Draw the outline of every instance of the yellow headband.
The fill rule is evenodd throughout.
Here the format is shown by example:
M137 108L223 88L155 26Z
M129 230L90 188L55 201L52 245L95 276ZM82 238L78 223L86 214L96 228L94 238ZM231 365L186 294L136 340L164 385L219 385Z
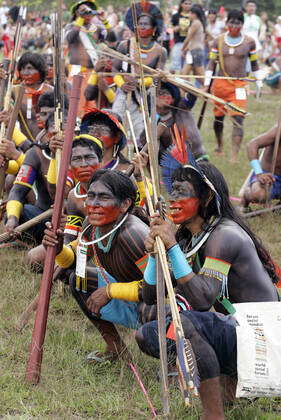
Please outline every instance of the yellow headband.
M91 141L97 144L100 149L103 150L103 145L102 141L101 141L95 137L92 136L88 134L82 134L73 138L73 141L85 138L86 139Z

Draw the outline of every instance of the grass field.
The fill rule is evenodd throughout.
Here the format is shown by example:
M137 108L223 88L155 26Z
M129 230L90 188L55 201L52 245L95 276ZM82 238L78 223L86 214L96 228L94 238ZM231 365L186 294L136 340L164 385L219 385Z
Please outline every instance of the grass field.
M55 287L52 295L44 353L41 382L37 387L26 384L24 378L33 325L33 319L21 334L14 329L17 318L36 294L40 277L29 272L23 261L24 252L1 248L0 267L2 272L0 310L0 418L21 420L34 419L144 419L151 418L146 402L132 374L124 363L120 362L98 366L88 365L85 361L86 354L95 349L103 350L103 343L88 320L84 317L68 292L63 298L59 297ZM247 119L245 125L245 138L238 165L230 165L228 160L231 126L228 120L225 129L226 156L218 158L214 156L213 151L215 147L211 112L209 108L202 129L204 140L212 162L222 170L229 184L231 195L237 196L240 187L249 170L244 145L249 139L272 126L278 116L279 98L266 95L258 103L252 98L249 108L251 114ZM246 401L238 401L226 410L227 419L264 420L281 419L281 399L260 399L254 402ZM156 378L159 367L158 362L140 353L134 342L133 334L122 330L122 334L132 352L144 382L156 407L160 410L159 385ZM280 263L281 259L280 215L268 215L250 220L254 230L263 240L276 260ZM184 408L178 389L171 388L172 419L198 419L201 407L197 402L188 410ZM198 104L195 110L196 115L199 109Z

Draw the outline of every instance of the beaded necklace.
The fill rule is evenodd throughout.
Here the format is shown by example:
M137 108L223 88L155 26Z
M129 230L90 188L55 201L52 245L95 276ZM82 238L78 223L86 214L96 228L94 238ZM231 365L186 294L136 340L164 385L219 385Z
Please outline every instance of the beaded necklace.
M110 234L106 245L103 245L102 240L101 240L98 242L97 243L98 248L102 250L104 253L108 253L109 252L111 248L112 242L117 232L117 230L113 231ZM97 227L96 228L92 233L92 239L99 239L101 238L101 234L100 229L101 228Z

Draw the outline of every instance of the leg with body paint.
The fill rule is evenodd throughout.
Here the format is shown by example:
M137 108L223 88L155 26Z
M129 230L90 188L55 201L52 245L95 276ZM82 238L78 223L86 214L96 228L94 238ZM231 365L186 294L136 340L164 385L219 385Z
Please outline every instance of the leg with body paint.
M223 154L223 131L224 123L223 125L224 120L224 116L217 116L215 118L213 126L216 138L217 143L217 147L215 150L216 153L220 155Z
M203 409L201 420L224 420L223 403L220 379L221 373L233 375L236 371L236 342L235 321L231 320L227 317L213 313L200 313L193 311L187 311L181 314L182 323L185 335L190 341L196 358L198 370L201 381L199 391ZM153 357L159 358L158 330L156 321L152 321L142 326L136 333L136 340L141 350L147 354ZM176 353L176 346L173 340L167 339L168 360L175 359Z
M236 115L232 117L233 119L232 143L231 152L231 157L230 161L233 163L237 163L238 161L238 153L239 153L243 137L243 123L244 119L241 115Z
M98 285L98 277L97 270L93 267L87 269L87 293L77 290L76 277L75 273L72 274L70 278L70 287L73 295L78 304L84 313L87 317L97 329L106 343L106 350L104 354L100 354L100 356L104 356L106 357L111 355L112 359L116 359L120 354L123 357L127 355L126 346L119 334L115 326L110 322L100 319L93 315L89 310L86 303L90 295L97 289Z

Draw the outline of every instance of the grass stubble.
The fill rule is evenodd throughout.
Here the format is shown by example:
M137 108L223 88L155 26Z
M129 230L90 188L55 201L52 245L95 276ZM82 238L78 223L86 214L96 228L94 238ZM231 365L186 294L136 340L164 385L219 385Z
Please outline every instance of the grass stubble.
M41 380L39 386L32 386L26 383L24 378L33 325L33 318L21 333L15 331L15 324L18 317L34 297L39 287L40 276L30 273L24 262L24 252L10 249L0 249L1 284L0 317L0 418L21 420L36 419L125 419L145 419L151 417L146 401L129 369L124 362L107 363L97 366L86 363L85 356L91 351L104 348L99 335L82 313L68 292L61 298L53 287L43 358ZM279 103L277 96L264 95L260 101L250 100L249 114L245 123L245 136L238 164L229 164L231 123L227 118L225 126L225 157L214 156L215 141L212 127L213 121L210 104L203 124L202 133L206 147L212 161L225 175L232 195L236 196L249 170L245 149L245 143L258 134L270 128L277 119ZM226 409L226 417L230 420L243 419L276 420L281 418L281 398L269 399L264 398L252 402L239 400ZM134 342L133 333L120 328L121 332L134 356L134 360L156 408L161 409L159 384L156 380L159 367L159 362L142 354ZM250 224L255 233L262 239L276 261L281 263L280 215L275 213L249 220ZM200 403L194 402L188 410L183 405L180 393L176 388L171 388L171 419L198 419L200 412ZM195 106L195 114L197 118L201 103Z

